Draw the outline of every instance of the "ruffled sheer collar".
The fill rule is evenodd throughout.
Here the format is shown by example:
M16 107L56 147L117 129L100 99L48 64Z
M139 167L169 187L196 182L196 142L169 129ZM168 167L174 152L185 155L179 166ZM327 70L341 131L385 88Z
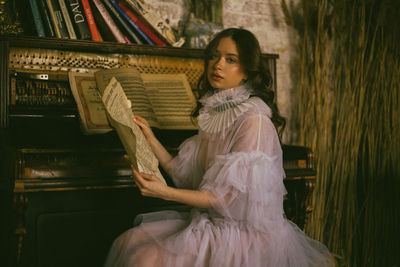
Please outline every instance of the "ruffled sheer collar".
M248 110L254 104L249 99L253 90L249 85L246 84L241 86L224 90L211 95L207 95L199 100L203 105L199 112L198 121L199 128L204 132L210 134L224 134L225 130L229 128L239 116Z
M208 94L199 100L202 104L203 105L203 109L218 109L218 106L222 105L225 106L228 102L233 103L239 103L244 101L248 99L253 91L251 87L249 85L245 84L238 87L231 88L223 90L213 94Z

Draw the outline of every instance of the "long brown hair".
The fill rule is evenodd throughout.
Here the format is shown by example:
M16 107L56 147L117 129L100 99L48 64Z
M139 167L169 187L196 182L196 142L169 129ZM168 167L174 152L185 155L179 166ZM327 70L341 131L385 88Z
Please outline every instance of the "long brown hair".
M240 61L248 78L247 80L251 85L254 91L252 96L256 96L262 99L272 110L272 120L280 136L282 135L286 122L285 118L280 115L275 99L275 93L272 89L272 77L265 60L262 56L261 48L257 39L250 31L238 28L229 28L219 32L207 46L205 50L204 65L204 72L200 77L198 82L199 98L203 97L206 93L214 90L211 86L207 78L207 71L209 62L219 43L222 38L230 37L235 42L237 46ZM196 107L193 111L192 116L196 117L202 105L199 101Z

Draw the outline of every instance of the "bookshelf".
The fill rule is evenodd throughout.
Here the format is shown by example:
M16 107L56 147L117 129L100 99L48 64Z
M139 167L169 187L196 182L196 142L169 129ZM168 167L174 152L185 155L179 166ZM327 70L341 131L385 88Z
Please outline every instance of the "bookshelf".
M166 19L160 17L152 6L141 1L130 0L17 0L13 0L4 5L12 7L7 10L11 17L13 17L24 35L44 37L52 37L66 39L71 39L118 42L132 44L142 44L166 46L182 46L183 43L176 30L171 27Z

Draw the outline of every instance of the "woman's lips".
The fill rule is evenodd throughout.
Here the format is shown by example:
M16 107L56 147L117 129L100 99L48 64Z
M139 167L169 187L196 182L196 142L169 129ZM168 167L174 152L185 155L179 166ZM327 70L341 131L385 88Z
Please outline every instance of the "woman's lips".
M212 79L218 81L222 79L223 79L223 77L217 74L212 74Z

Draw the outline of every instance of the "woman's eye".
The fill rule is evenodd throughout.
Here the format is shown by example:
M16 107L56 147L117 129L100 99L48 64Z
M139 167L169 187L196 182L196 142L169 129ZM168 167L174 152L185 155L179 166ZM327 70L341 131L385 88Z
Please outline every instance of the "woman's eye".
M227 58L226 62L227 61L229 63L236 63L237 61L237 59L233 58Z

